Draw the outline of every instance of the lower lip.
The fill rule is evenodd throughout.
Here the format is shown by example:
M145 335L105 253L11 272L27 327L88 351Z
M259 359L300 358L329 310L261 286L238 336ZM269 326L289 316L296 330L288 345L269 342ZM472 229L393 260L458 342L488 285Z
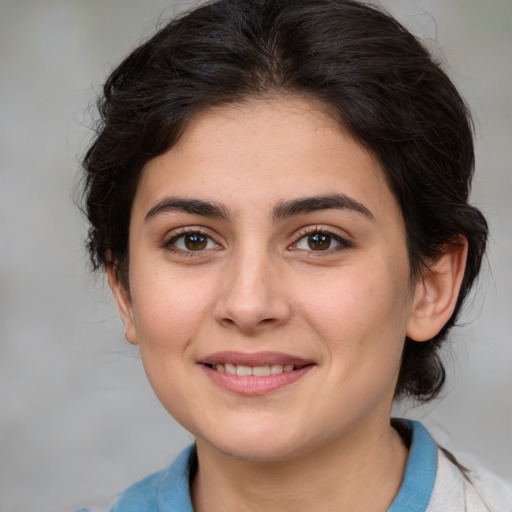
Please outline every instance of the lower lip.
M313 365L307 365L295 370L267 376L239 376L217 371L206 365L202 364L201 366L209 378L217 385L222 388L237 394L250 396L263 395L296 382L309 372L313 367Z

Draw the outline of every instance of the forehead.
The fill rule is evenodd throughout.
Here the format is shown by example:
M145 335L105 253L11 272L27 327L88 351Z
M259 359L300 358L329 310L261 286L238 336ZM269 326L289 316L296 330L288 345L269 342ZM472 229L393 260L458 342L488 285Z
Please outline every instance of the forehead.
M259 211L275 209L276 204L297 198L340 193L353 198L379 215L379 211L390 207L396 216L398 207L388 187L380 166L375 157L354 139L328 114L324 105L298 97L284 97L215 107L198 115L191 120L177 144L165 153L153 159L145 166L135 199L134 208L148 209L166 195L214 200L234 211L247 211L254 207Z

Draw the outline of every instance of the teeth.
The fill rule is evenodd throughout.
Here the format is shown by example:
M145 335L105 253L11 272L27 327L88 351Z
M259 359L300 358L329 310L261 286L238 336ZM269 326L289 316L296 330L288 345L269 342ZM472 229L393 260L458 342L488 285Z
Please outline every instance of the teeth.
M255 376L259 377L279 374L285 372L290 372L294 370L294 365L290 364L285 365L277 364L257 366L253 367L242 365L237 365L230 363L218 364L214 365L215 370L221 372L231 375L246 376Z
M252 374L255 376L267 376L271 374L270 366L257 366L252 368Z
M226 363L225 366L225 372L231 375L236 375L236 365L234 365L230 363Z
M284 368L283 365L279 364L272 364L270 367L270 373L273 374L277 374L282 373Z
M237 364L236 373L239 376L247 376L252 375L252 368L248 366L238 365Z

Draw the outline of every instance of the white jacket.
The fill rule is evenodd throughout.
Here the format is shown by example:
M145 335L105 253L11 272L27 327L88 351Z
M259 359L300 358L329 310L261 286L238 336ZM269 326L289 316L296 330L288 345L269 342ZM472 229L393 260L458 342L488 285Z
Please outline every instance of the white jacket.
M450 455L445 454L442 449L438 449L437 468L437 473L430 501L425 512L512 512L512 487L496 476L483 470L464 472L450 460Z

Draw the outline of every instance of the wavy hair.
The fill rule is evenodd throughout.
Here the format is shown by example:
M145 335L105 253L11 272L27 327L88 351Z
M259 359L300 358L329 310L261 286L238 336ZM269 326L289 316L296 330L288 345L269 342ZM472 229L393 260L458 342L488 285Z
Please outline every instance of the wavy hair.
M128 235L131 207L144 164L174 146L194 115L212 106L243 101L254 97L284 94L295 94L321 101L344 129L373 153L380 163L389 186L401 208L405 222L411 277L418 277L438 255L461 235L467 238L469 247L464 278L454 313L438 335L422 344L406 338L396 396L408 395L422 401L430 400L440 392L446 375L438 353L479 271L487 240L487 224L480 211L468 203L474 164L471 115L452 82L418 39L384 11L362 2L347 0L221 0L209 2L167 24L131 54L110 74L98 103L100 118L97 136L82 161L85 172L84 207L90 223L88 247L94 269L114 266L127 284Z

